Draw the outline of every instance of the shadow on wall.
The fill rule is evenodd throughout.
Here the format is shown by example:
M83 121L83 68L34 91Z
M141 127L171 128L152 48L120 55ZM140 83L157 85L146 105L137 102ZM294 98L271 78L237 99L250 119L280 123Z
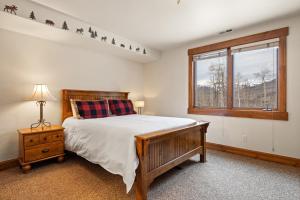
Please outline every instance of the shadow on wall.
M18 135L15 129L14 131L2 132L1 130L0 135L0 161L14 159L18 157Z
M10 159L16 158L18 155L18 142L17 129L21 127L28 127L28 124L30 124L30 120L36 117L34 111L33 113L34 106L33 102L25 101L21 101L10 103L3 104L2 98L1 97L0 112L0 123L1 121L0 130L0 161Z

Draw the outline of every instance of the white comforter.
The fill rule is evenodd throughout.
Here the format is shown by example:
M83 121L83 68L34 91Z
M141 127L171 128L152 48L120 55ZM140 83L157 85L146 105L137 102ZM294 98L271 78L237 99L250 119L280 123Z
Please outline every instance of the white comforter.
M116 116L104 118L79 120L74 118L68 118L64 121L63 126L65 129L65 146L67 150L74 152L84 158L93 163L98 164L111 173L121 175L126 186L127 192L129 192L135 180L135 171L139 163L138 158L136 153L135 140L134 136L151 132L181 127L195 123L195 120L183 118L166 117L139 115L127 115L125 116Z

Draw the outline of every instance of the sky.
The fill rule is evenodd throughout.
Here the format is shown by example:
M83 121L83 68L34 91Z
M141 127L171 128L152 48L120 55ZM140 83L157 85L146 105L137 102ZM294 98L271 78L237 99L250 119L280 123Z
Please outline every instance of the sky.
M266 79L266 81L269 81L276 77L277 71L277 65L276 60L277 56L277 51L278 47L273 47L271 48L254 50L252 51L247 51L243 52L235 53L234 58L234 73L235 78L239 72L242 78L242 82L247 79L253 84L261 84L261 79L255 77L254 73L260 72L264 69L268 69L272 72ZM196 65L197 69L197 85L209 85L210 80L210 76L209 67L213 64L223 63L227 68L226 57L220 57L218 58L209 59L203 60L198 60Z

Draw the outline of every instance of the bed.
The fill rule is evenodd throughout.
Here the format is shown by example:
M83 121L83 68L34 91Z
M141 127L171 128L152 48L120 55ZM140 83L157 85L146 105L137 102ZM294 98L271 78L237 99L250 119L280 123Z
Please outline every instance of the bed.
M116 116L98 119L80 120L72 118L72 112L70 103L70 99L92 100L111 99L128 99L128 92L122 92L87 91L83 90L62 90L62 118L65 129L65 135L66 149L79 155L93 163L98 164L108 171L114 174L118 174L122 176L128 192L135 181L135 187L136 199L141 200L146 200L148 188L155 178L176 166L189 159L193 156L199 154L199 162L206 162L206 133L209 122L197 122L190 119L140 115Z

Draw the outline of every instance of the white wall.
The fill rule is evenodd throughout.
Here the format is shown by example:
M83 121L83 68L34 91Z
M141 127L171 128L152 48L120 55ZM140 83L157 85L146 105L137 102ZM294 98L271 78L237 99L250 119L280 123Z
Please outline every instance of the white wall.
M43 40L11 32L5 31L0 29L0 126L0 161L18 157L18 140L16 130L19 128L27 127L39 118L39 109L33 102L24 100L31 96L34 83L43 83L48 84L51 93L57 98L57 102L48 102L45 108L45 118L53 123L60 123L61 116L60 89L82 89L97 90L120 91L126 91L131 92L130 98L136 99L143 97L143 67L139 64L106 54L97 54L93 52L66 46Z
M255 150L300 158L300 83L299 79L300 69L300 62L299 58L300 52L300 16L274 21L234 32L230 34L199 41L169 51L163 52L162 57L159 61L153 63L147 64L144 71L145 79L145 84L144 95L146 99L146 113L173 116L186 116L200 120L205 120L211 122L206 139L210 142ZM201 115L187 115L188 99L188 62L187 49L239 37L271 30L278 28L286 27L290 26L290 35L288 36L287 77L287 109L289 113L289 121L280 121L264 120L241 118ZM242 135L247 135L247 144L242 142ZM274 151L271 150L274 143Z

